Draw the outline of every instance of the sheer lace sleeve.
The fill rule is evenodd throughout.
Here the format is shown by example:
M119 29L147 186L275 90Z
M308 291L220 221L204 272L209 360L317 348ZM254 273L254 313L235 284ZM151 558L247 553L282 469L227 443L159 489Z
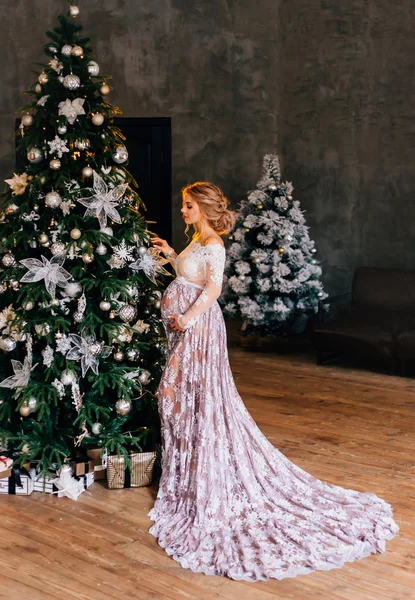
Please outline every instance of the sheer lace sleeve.
M184 314L179 317L179 324L183 329L187 329L195 324L199 316L209 309L212 304L220 295L222 288L223 275L226 255L224 247L218 242L207 243L203 248L204 252L205 285L200 295L191 307Z

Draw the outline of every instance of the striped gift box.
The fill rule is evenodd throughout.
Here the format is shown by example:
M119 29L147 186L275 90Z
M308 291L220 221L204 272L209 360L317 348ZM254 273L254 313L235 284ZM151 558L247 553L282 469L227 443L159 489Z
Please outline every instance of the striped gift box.
M156 452L144 452L129 455L131 463L130 469L125 468L126 461L124 456L108 456L107 479L109 489L117 489L133 487L143 487L151 484L152 480L153 468L156 458Z

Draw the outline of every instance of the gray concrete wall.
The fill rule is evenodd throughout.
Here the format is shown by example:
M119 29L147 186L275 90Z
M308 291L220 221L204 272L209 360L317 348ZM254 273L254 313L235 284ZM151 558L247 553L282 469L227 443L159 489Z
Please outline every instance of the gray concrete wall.
M361 264L410 268L414 267L414 171L411 167L414 136L414 6L412 0L402 0L397 6L383 0L289 0L151 0L78 0L84 32L90 36L102 72L112 74L115 89L109 98L129 116L168 116L172 117L174 244L179 251L185 242L179 211L181 186L197 179L213 180L224 188L234 207L258 179L263 154L279 148L287 177L295 183L295 194L302 202L324 269L324 278L329 292L337 292L349 287L353 268ZM32 61L41 60L46 29L54 25L56 15L67 6L66 0L0 0L0 45L2 52L2 84L0 88L0 177L5 179L13 165L13 126L16 109L25 102L20 92L32 81Z
M281 15L281 42L283 47L280 145L288 177L296 187L294 195L302 201L323 264L325 281L330 292L340 292L349 289L353 269L359 265L415 269L415 204L414 200L415 180L414 160L415 138L414 72L415 40L413 32L415 21L415 6L412 0L401 0L398 4L380 0L293 0L284 3Z

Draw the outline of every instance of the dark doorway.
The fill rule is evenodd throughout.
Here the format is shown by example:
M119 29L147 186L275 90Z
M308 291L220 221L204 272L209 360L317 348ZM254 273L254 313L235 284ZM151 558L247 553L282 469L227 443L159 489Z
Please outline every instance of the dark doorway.
M125 144L129 153L129 163L127 167L139 185L138 192L147 209L144 215L147 221L156 221L148 225L149 229L171 244L172 240L171 156L171 118L142 118L116 117L113 124L120 128L126 139Z

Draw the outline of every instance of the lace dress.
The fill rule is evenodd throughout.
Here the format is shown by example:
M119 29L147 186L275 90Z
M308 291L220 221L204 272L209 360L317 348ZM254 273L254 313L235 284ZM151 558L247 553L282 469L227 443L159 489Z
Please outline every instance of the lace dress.
M271 578L281 579L320 570L329 570L385 549L385 542L395 536L399 528L394 520L391 505L373 493L363 493L324 482L299 468L268 441L248 412L236 388L228 360L225 324L217 299L220 295L226 250L219 242L202 245L194 241L173 261L177 276L166 289L162 301L162 317L168 338L168 355L157 395L162 428L162 472L155 504L148 514L155 523L148 529L168 554L183 567L210 575L222 575L237 580L256 581ZM169 315L182 315L181 323L185 328L185 332L175 332L169 326Z

